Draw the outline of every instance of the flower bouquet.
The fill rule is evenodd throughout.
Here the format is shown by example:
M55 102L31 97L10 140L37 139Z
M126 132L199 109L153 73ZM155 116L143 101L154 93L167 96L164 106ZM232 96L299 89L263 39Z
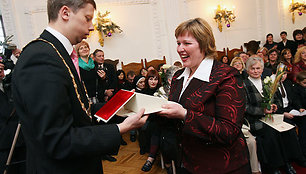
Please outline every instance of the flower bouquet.
M271 104L273 104L274 95L277 90L280 81L283 75L286 71L286 67L287 66L282 63L280 63L277 68L277 71L274 78L268 76L264 79L263 84L263 91L262 95L263 95L261 104L264 109L271 110ZM266 114L266 119L269 119L273 121L273 119L272 114Z

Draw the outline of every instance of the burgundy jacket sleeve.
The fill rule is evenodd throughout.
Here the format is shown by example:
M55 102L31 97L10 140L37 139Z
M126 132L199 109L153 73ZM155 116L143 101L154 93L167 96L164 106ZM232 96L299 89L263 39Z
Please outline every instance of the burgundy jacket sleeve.
M179 102L187 109L187 113L183 130L183 134L188 134L199 138L207 144L231 144L237 140L242 125L245 108L245 94L243 88L242 80L240 79L236 70L228 66L214 64L210 78L210 82L205 82L194 78L184 92ZM176 79L180 74L179 72L174 78L174 85L172 86L170 99L175 99L174 93L180 93L180 88L178 86L180 82Z

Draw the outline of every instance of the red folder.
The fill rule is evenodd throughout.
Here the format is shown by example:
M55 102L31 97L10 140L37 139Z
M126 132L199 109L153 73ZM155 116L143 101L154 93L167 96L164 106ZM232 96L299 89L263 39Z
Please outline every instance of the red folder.
M103 120L101 121L107 122L125 105L135 94L135 92L133 92L125 90L120 90L101 108L100 109L95 115L95 117L99 120Z

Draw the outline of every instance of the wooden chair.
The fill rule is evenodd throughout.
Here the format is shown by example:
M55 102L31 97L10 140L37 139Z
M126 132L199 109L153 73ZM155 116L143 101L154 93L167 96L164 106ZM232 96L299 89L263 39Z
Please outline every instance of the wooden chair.
M104 61L105 63L113 65L115 69L116 72L117 70L117 64L119 63L119 59L114 60L108 59L104 59Z
M143 59L141 59L141 63L136 63L134 62L124 65L122 61L121 64L121 66L123 71L126 73L128 73L130 71L134 71L136 75L139 75L140 70L143 68L144 68Z
M149 66L153 66L158 72L158 66L163 63L164 64L166 64L166 59L164 55L162 60L155 59L148 62L145 58L145 67L148 68Z
M229 59L230 62L234 57L234 53L237 51L238 52L242 52L243 51L243 47L241 46L240 48L236 48L229 50L228 46L227 49L227 55Z
M221 60L222 57L226 55L225 48L223 48L223 51L217 51L218 59L219 60Z

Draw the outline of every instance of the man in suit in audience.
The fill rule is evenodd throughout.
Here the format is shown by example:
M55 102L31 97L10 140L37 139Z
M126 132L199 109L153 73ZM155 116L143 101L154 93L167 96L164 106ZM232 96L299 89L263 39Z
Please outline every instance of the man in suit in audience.
M104 51L100 50L101 49L96 49L93 54L95 62L95 67L98 73L98 74L101 78L102 82L100 83L98 83L98 87L97 96L100 102L108 101L113 95L114 94L114 90L116 87L116 86L118 79L113 65L105 63L104 60ZM97 70L102 70L101 72Z
M280 34L280 36L282 40L278 43L277 48L280 51L278 52L282 52L283 49L288 48L289 48L293 56L294 56L297 50L297 44L292 40L288 40L287 37L287 33L286 31L282 31Z
M22 131L25 139L27 151L27 173L49 173L64 174L68 173L81 174L97 174L103 173L101 162L101 155L106 154L115 154L119 150L121 134L138 127L142 126L146 120L148 116L142 117L144 111L143 109L135 115L128 117L120 124L94 125L93 118L90 110L95 108L91 104L86 96L85 90L80 80L78 72L78 61L72 46L80 42L88 36L90 31L94 30L92 22L96 5L94 0L47 0L47 6L49 25L40 36L40 38L29 43L23 50L13 73L12 89L17 114L20 118Z

